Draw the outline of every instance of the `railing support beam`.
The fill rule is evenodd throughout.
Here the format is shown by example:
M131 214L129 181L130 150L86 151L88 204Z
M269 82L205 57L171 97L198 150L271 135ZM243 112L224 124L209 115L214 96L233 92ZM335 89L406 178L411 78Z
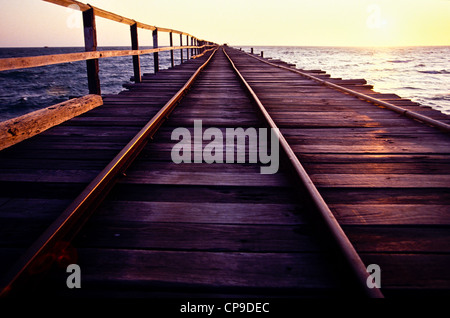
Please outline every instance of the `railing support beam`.
M186 35L186 46L189 46L189 37L190 36ZM187 55L187 60L189 60L189 49L188 48L186 49Z
M83 12L84 37L85 43L85 51L88 52L93 51L97 51L97 39L95 17L93 7ZM95 94L100 95L101 93L99 74L99 63L97 58L92 60L86 60L87 67L88 85L90 94Z
M171 61L171 66L173 69L174 65L174 51L172 50L170 51ZM172 32L169 33L170 43L170 47L174 46L173 45L173 36Z
M153 37L153 48L158 48L158 29L156 29L152 31ZM154 71L156 74L159 70L159 59L158 52L155 52L154 55Z
M141 78L140 59L139 55L133 55L133 64L134 76L134 80L136 83L140 83L142 79ZM130 26L131 36L131 42L132 50L139 50L138 37L138 32L137 23L134 24Z
M184 46L183 45L183 37L181 33L180 35L180 45L179 43L180 47ZM181 61L181 65L183 62L183 48L181 48L180 52Z

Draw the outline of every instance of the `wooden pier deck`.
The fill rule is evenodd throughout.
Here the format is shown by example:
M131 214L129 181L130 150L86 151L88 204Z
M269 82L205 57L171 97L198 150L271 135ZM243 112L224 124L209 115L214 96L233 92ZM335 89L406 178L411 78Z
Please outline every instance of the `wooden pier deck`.
M194 120L202 120L203 130L213 127L224 133L226 128L268 127L228 60L225 51L268 111L366 266L377 263L381 269L381 291L387 297L404 296L448 295L450 291L450 139L448 133L316 82L284 68L279 68L241 51L226 47L218 49L168 119L124 172L119 174L108 192L92 210L93 216L66 239L62 239L65 261L77 262L82 270L82 289L67 289L65 267L51 266L43 258L31 268L32 277L19 288L18 294L70 296L133 297L221 296L358 297L364 294L333 242L304 189L286 159L282 158L277 174L261 174L259 165L244 163L174 163L171 158L171 132L179 126L194 131ZM5 274L51 225L58 217L171 98L214 52L210 51L201 57L156 74L144 75L141 83L127 85L127 90L104 98L104 105L0 152L0 252L1 258L0 273ZM345 81L330 79L322 72L312 71L308 73L424 114L445 123L450 122L447 116L392 95L375 93L361 80ZM246 153L257 151L247 144Z
M255 62L255 58L232 51L231 55L236 64L275 120L363 260L367 264L378 264L382 268L384 293L399 295L417 292L448 291L449 277L445 269L450 263L450 213L450 157L449 136L436 129L391 111L304 79L296 74L265 64ZM343 81L346 87L390 102L416 112L420 112L443 122L449 123L449 117L431 109L422 107L393 95L375 93L361 81Z

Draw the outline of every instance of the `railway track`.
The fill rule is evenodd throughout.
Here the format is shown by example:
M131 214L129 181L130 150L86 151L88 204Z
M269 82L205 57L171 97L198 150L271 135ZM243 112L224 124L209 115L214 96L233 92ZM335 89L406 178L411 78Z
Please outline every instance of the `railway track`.
M260 94L258 80L251 77L252 70L244 63L244 57L231 49L219 48L191 63L189 71L181 68L144 76L142 83L128 86L129 91L109 98L110 107L117 109L124 105L147 101L164 90L164 82L174 79L182 86L171 98L160 96L168 100L103 169L92 180L55 221L26 249L10 249L2 253L21 254L2 281L2 296L28 294L75 296L212 296L238 296L341 297L346 296L383 297L381 290L366 282L370 279L367 267L370 263L364 263L339 221L322 196L321 188L299 160L298 150L291 131L286 138L282 129L293 126L272 105L267 109L264 99L270 94ZM208 154L194 142L212 142L212 134L217 142L232 129L237 130L276 132L280 147L278 172L262 175L261 162L249 162L252 154L261 154L261 147L270 144L270 138L258 139L258 145L250 144L251 137L247 136L244 147L226 144L225 149L245 154L243 162L205 163ZM184 162L175 164L173 148L179 141L173 133L177 128L192 141L184 150L193 150ZM69 289L66 284L66 266L71 263L80 265L82 288ZM77 125L93 121L93 117L79 117L69 122L63 128L89 138ZM110 132L111 136L118 136L121 129L135 131L142 119L137 115L122 122L123 127ZM35 146L30 142L6 151L5 160L9 160ZM104 125L115 120L99 112L97 120ZM265 74L277 81L277 73L268 70ZM208 156L219 161L216 147ZM115 150L119 146L112 144L104 148ZM187 81L179 81L181 72ZM350 229L354 239L356 229ZM90 135L95 136L95 129L91 129ZM203 134L209 130L209 138ZM142 108L135 107L138 114Z

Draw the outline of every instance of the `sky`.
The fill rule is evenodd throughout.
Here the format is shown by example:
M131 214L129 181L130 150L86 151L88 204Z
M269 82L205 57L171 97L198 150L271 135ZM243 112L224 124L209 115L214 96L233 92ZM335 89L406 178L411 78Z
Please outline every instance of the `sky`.
M83 2L143 23L180 30L219 44L265 46L399 46L450 45L450 0L188 0L81 0ZM0 47L83 46L83 30L80 12L39 0L0 0ZM130 46L129 26L97 17L98 46ZM151 31L139 30L140 46L152 46ZM161 45L168 45L168 35L160 34ZM178 38L173 45L178 45Z

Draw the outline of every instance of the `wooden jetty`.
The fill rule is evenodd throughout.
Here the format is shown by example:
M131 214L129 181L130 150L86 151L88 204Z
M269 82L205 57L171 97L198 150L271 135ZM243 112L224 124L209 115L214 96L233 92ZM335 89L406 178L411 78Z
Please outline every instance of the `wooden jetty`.
M378 94L362 79L338 80L319 70L299 70L291 65L191 37L191 45L158 48L158 31L173 34L187 35L182 32L150 26L74 1L51 0L63 6L76 3L85 16L87 54L0 60L0 69L8 69L86 59L91 96L0 124L0 139L4 149L0 153L0 280L1 296L120 297L401 297L449 296L450 291L450 154L450 117L392 94ZM261 164L247 161L236 163L174 163L172 150L176 142L171 134L180 127L195 135L195 122L201 120L203 133L208 129L225 135L228 129L270 128L277 133L280 157L278 173L261 175ZM134 83L125 85L126 90L116 95L99 96L98 57L133 55ZM110 51L101 56L95 45L95 15L131 25L132 51ZM158 58L155 54L155 73L141 75L139 55L179 49L192 58L175 65L167 70L159 70ZM136 31L139 27L154 30L154 49L139 51ZM68 264L77 264L81 269L81 288L68 288ZM262 147L251 145L249 140L241 150L248 158ZM372 276L373 265L382 271L379 277ZM66 106L75 107L76 111L60 112ZM193 148L192 159L200 150Z

